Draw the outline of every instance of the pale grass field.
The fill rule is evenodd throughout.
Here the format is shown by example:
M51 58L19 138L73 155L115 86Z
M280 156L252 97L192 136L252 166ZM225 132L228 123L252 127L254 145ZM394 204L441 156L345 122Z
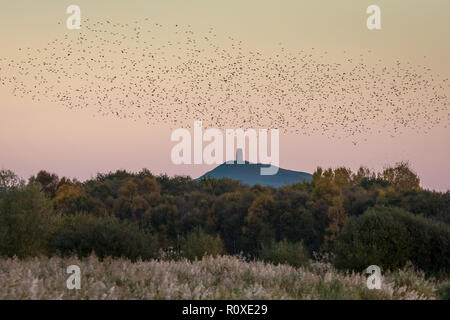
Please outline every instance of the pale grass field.
M22 260L16 259L0 259L0 299L435 299L435 283L425 280L423 275L411 269L400 270L384 275L382 290L369 290L366 286L366 276L362 274L347 274L337 271L329 264L313 262L309 267L295 268L285 265L277 266L256 261L247 262L240 258L228 256L218 257L205 257L200 261L190 262L185 260L177 261L150 261L133 263L125 259L107 259L101 262L95 256L83 259L73 258L38 258ZM66 281L69 276L66 272L66 267L73 264L81 267L81 290L70 290L66 288Z

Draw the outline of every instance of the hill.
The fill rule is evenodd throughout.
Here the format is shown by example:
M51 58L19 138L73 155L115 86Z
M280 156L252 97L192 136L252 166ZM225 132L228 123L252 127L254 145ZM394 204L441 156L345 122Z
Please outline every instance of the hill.
M245 160L245 163L239 164L236 162L230 164L224 163L212 170L197 179L199 180L204 179L209 177L214 178L228 178L240 181L245 184L251 185L259 184L265 186L280 187L284 185L297 183L305 180L310 182L312 175L308 173L279 168L277 174L273 175L260 175L260 169L264 167L268 167L268 165L251 163Z

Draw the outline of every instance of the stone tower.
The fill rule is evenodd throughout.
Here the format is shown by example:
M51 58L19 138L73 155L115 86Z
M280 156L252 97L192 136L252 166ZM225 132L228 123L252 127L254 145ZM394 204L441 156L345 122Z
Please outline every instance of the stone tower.
M243 150L241 148L237 148L236 153L236 163L239 164L245 164L243 157Z

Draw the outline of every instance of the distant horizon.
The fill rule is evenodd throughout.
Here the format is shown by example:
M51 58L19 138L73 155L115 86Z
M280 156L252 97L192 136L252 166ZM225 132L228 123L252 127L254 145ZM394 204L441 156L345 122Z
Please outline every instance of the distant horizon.
M76 176L72 176L58 173L48 169L41 169L32 174L27 177L22 176L18 174L19 178L23 179L24 181L28 182L29 179L37 174L41 171L45 171L51 174L56 174L59 178L63 178L63 177L83 183L95 179L100 175L104 175L113 174L119 171L124 171L130 174L137 174L145 170L147 170L156 177L165 176L172 178L177 177L186 177L191 179L196 180L218 167L224 165L228 165L225 161L224 163L217 165L210 165L211 169L208 169L204 172L195 177L191 175L187 174L183 174L177 173L173 174L169 174L165 172L156 172L147 167L135 170L131 170L124 168L118 168L113 170L107 171L99 171L94 174L92 174L88 177L80 178ZM319 166L314 171L310 172L300 170L285 168L280 166L279 168L284 170L313 175L314 173L319 167L325 170L329 169L329 167L323 167ZM443 190L429 188L422 185L422 181L420 175L418 175L420 182L420 187L426 190L445 193L450 191L450 189L441 189ZM360 166L368 169L378 175L381 171L374 170L370 168L364 166ZM267 165L269 164L256 163L252 163L245 160L245 164L262 165ZM0 167L1 170L10 170L17 174L14 170L4 167ZM337 166L335 167L330 167L332 170L343 167L348 168L344 166ZM355 174L357 170L351 170L352 173ZM394 166L398 163L394 163L390 166ZM238 165L235 162L234 165Z

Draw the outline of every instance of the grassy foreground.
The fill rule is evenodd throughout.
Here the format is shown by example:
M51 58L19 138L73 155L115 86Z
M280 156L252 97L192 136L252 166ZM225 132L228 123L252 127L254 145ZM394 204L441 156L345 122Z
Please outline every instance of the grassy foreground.
M285 265L273 265L257 261L247 262L240 258L229 256L215 257L205 257L200 261L190 262L186 260L178 261L158 261L134 262L124 259L107 259L101 262L95 256L83 259L73 258L38 258L22 260L16 259L0 259L0 299L435 299L436 284L424 279L423 275L411 269L404 269L384 275L382 290L369 290L366 286L366 278L364 274L346 274L338 272L329 264L313 262L308 267L296 268ZM79 265L81 272L81 290L70 290L66 288L66 281L70 275L66 273L66 267L73 264Z

